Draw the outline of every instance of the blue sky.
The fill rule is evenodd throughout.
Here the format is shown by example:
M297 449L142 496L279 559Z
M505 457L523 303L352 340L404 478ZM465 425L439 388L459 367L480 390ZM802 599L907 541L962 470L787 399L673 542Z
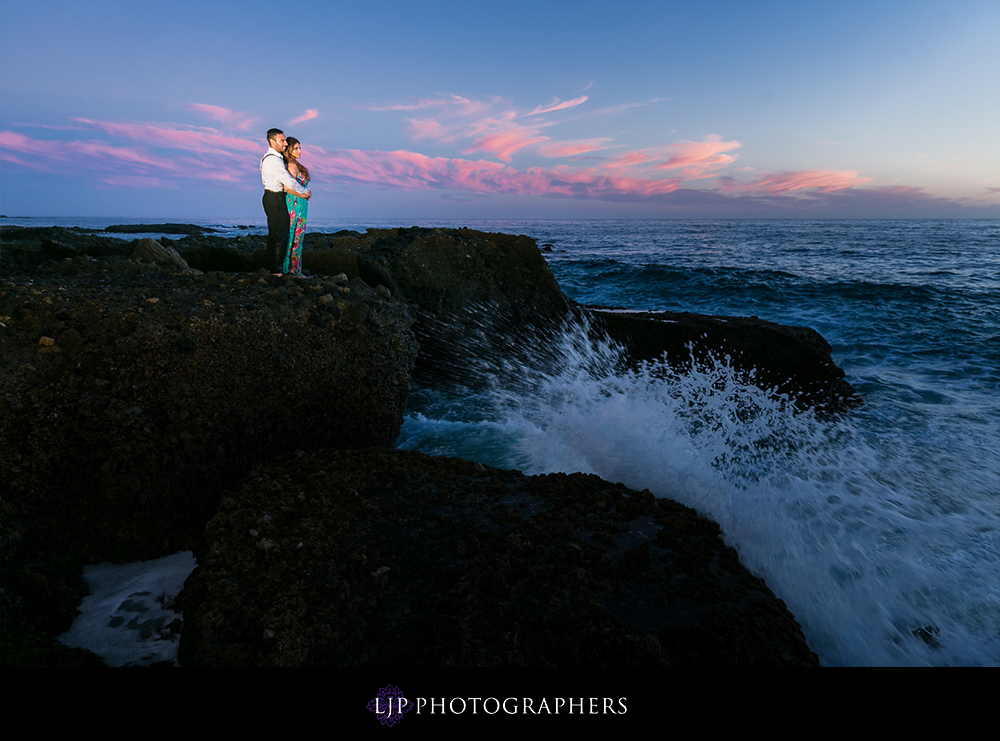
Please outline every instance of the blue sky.
M1000 213L1000 0L821 2L390 2L340 3L180 2L34 2L0 4L0 211L8 215L233 219L261 217L258 162L267 128L277 126L300 139L314 179L311 217L400 218L999 217Z

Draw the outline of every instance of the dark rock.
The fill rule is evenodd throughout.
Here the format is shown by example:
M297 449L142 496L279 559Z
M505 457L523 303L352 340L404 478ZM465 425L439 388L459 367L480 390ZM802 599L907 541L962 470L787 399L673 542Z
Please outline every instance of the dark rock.
M383 261L399 288L397 294L419 311L439 317L458 314L471 305L485 305L508 316L529 319L560 320L570 305L533 239L523 236L477 232L472 230L414 229L369 230L369 236L375 237L366 251L375 259Z
M123 233L128 234L149 233L178 234L191 235L216 232L216 229L189 224L164 223L158 224L114 225L106 227L103 231L111 233Z
M371 285L382 285L416 311L415 329L421 348L417 370L422 383L435 383L443 377L452 383L474 384L477 367L499 367L523 339L540 345L557 333L570 305L533 239L525 236L485 233L467 229L417 228L370 229L364 234L343 231L333 235L307 234L303 262L307 269L318 274L344 273L350 277L359 276ZM472 357L476 367L468 365Z
M253 272L266 267L266 238L258 235L243 235L234 239L206 236L188 236L174 243L175 248L188 265L204 272L216 271L233 272Z
M82 256L101 257L124 256L131 254L133 247L129 242L118 238L96 236L79 230L56 227L21 227L4 224L0 229L0 242L2 246L2 259L4 272L20 269L32 269L47 261Z
M370 285L384 285L396 296L403 299L418 313L441 317L461 314L471 305L490 306L496 311L528 318L561 319L569 304L534 241L530 237L462 230L413 228L370 229L364 234L346 230L331 234L310 233L305 236L304 265L311 273L330 275L344 273L350 277L360 277Z
M259 467L224 499L196 555L199 563L178 599L186 617L178 657L183 666L818 666L818 662L783 603L741 565L735 552L722 543L718 526L681 505L582 474L529 477L457 459L431 458L412 451L319 451Z
M138 241L132 255L132 259L151 263L178 270L184 270L189 267L187 263L172 246L164 246L152 239L146 238Z
M82 563L145 559L187 548L214 512L221 491L257 463L283 451L329 447L392 446L400 429L416 350L409 311L399 300L383 297L360 281L304 283L246 274L174 275L173 270L122 259L102 260L77 257L13 276L0 287L3 319L0 394L3 495L0 552L9 601L48 629L70 616L78 598L76 576ZM337 298L329 307L317 300L327 293ZM39 345L42 336L55 340L51 346Z
M710 352L719 360L729 359L733 366L753 376L750 380L757 386L786 394L801 408L815 408L828 412L836 412L860 404L860 398L845 379L844 371L833 362L829 344L814 329L776 324L753 317L727 317L668 312L622 312L580 307L594 325L625 346L633 362L657 360L665 355L668 363L675 367L688 368L694 363L703 363Z

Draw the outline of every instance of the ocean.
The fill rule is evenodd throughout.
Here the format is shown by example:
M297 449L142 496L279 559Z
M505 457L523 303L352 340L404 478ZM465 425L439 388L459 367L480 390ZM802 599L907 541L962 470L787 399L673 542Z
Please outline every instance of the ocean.
M811 647L826 666L998 666L1000 656L1000 220L764 220L390 221L330 219L309 222L309 232L396 226L445 226L523 234L536 238L565 293L582 304L624 309L748 316L816 329L832 346L833 358L865 401L861 407L831 419L787 407L719 357L682 376L654 362L636 371L625 370L619 347L589 339L584 327L565 326L560 343L512 347L502 366L477 388L416 382L398 446L434 454L458 456L528 473L583 471L679 501L720 523L726 541L796 616ZM5 224L83 226L166 221L165 219L3 219ZM262 217L254 223L185 221L224 229L222 236L265 231Z

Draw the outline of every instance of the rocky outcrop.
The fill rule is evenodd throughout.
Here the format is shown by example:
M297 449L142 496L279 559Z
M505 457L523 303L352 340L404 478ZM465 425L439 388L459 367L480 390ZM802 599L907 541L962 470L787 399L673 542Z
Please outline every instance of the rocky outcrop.
M0 243L2 247L0 262L5 273L22 269L33 269L48 261L82 256L101 257L126 256L132 253L134 246L128 241L117 238L96 236L84 231L58 227L23 227L4 225L0 229Z
M310 274L357 276L373 287L381 285L408 304L415 316L414 330L421 346L417 370L423 383L434 383L443 378L460 383L476 383L475 370L466 362L475 355L479 366L497 367L522 344L540 345L552 340L571 304L561 289L533 239L528 237L453 228L413 228L369 229L364 233L346 230L331 234L306 233L302 265ZM192 267L202 270L249 271L265 266L265 243L263 237L248 235L229 240L210 236L190 236L175 242L160 240L166 246L171 245Z
M179 598L186 618L178 657L183 666L782 666L818 666L818 662L783 603L739 564L737 554L722 543L718 526L679 504L582 474L529 477L457 459L428 457L412 451L323 451L289 456L259 468L225 497L197 555L199 564Z
M49 616L73 607L79 566L92 561L145 559L189 547L215 510L221 492L258 463L287 450L392 446L401 426L416 349L407 306L357 279L329 278L306 281L255 274L197 273L175 274L174 270L121 258L77 257L6 278L0 288L3 313L0 397L3 494L2 542L3 584L12 611Z
M757 321L687 315L628 317L576 308L563 294L532 239L462 230L398 229L307 236L306 281L262 272L264 239L249 235L233 239L199 235L142 245L68 230L4 228L0 374L0 471L4 486L0 509L4 664L52 662L51 637L64 629L81 595L81 563L148 558L197 544L226 487L236 487L210 529L200 573L184 603L198 619L185 649L192 664L628 664L811 663L788 612L720 544L717 527L670 503L586 476L524 478L519 474L390 451L342 452L393 446L401 424L419 339L425 376L461 383L469 361L491 373L524 342L541 348L566 314L587 313L592 325L627 344L636 359L667 356L683 365L691 341L703 352L721 350L775 371L763 380L821 403L843 380L818 334ZM664 529L643 541L632 539L641 517ZM383 650L373 637L383 624L393 637ZM409 621L418 626L420 641L405 646ZM782 385L788 372L807 380L804 386ZM291 578L295 568L306 569L308 584ZM298 451L293 464L272 461ZM230 598L246 615L231 614Z
M567 313L586 316L590 326L624 345L634 363L666 357L671 366L685 368L711 354L730 361L748 374L753 371L757 385L788 395L798 407L837 412L861 402L832 359L830 345L813 329L781 325L751 317L725 317L669 312L623 312L576 306L563 294L535 242L528 237L485 233L464 229L429 229L415 227L306 235L304 265L313 274L359 277L371 286L382 285L412 308L421 349L418 371L424 380L465 374L459 381L472 385L477 381L466 360L475 357L480 366L500 367L524 345L544 346L554 335ZM174 248L190 266L201 270L255 271L264 266L264 237L247 235L233 239L196 235L175 242L160 240L166 249ZM132 254L114 240L94 243L97 238L60 231L55 236L35 232L35 251L55 257L77 254ZM5 243L12 228L4 227ZM22 234L40 231L21 229Z
M598 329L624 345L632 362L653 361L665 356L668 364L685 368L704 362L710 353L720 360L728 359L736 368L753 375L752 382L762 388L775 390L790 397L799 409L814 408L826 412L838 412L860 403L860 398L846 380L844 371L832 361L830 345L812 328L781 325L751 317L727 317L668 312L628 312L583 308L583 312Z
M190 224L162 223L160 224L142 224L112 225L105 228L104 232L113 233L137 234L144 233L175 234L192 235L217 232L216 229Z
M368 230L364 238L358 240L355 249L372 263L384 266L399 296L418 311L440 317L464 311L470 305L490 306L494 311L533 321L540 319L560 319L570 305L533 239L523 236L481 232L465 229L414 229ZM351 237L330 238L331 250ZM322 248L314 253L314 260L321 261Z
M302 264L308 273L323 275L346 274L349 278L360 277L371 286L383 285L406 303L417 313L437 317L462 313L469 305L483 305L527 320L560 319L570 305L533 239L525 236L478 232L470 229L415 228L369 229L364 233L343 231L332 234L306 233ZM231 239L208 236L190 236L178 241L161 240L162 245L173 247L191 266L201 270L253 270L264 267L265 239L249 235Z

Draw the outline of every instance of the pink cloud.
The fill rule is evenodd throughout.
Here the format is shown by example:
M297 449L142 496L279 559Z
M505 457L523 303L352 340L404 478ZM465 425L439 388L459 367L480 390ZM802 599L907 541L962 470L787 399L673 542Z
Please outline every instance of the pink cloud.
M408 111L429 108L449 108L454 110L457 115L477 115L489 109L500 101L496 98L489 102L473 101L457 95L452 94L441 98L426 98L418 99L411 103L399 104L391 104L383 106L362 106L360 109L379 112L384 111Z
M50 168L44 168L38 167L36 163L34 163L27 159L23 159L12 153L0 151L0 161L8 162L14 164L19 165L27 169L31 169L43 171L46 171Z
M328 150L311 145L305 157L320 190L328 184L439 191L445 197L515 194L643 203L680 214L686 208L756 213L769 209L791 214L826 208L839 209L895 208L897 213L926 205L957 207L961 201L937 198L903 185L861 189L872 180L855 172L822 169L772 173L747 168L731 169L742 143L710 134L701 141L669 141L667 131L657 146L629 151L618 150L610 136L560 141L550 133L570 116L542 118L547 114L580 106L588 96L539 106L524 114L498 98L478 102L452 94L373 110L425 110L427 114L404 121L413 139L449 144L462 156L481 152L483 159L428 155L402 149L394 151ZM43 172L82 178L98 185L141 188L172 188L198 181L226 182L245 189L260 186L255 164L265 145L261 137L178 123L117 121L78 118L66 129L87 132L62 134L78 139L45 141L11 131L0 131L0 159L12 170ZM239 129L248 114L194 103L188 108ZM513 168L510 161L517 154L565 160L562 164ZM319 114L311 109L291 123L310 121Z
M742 146L738 141L723 142L719 136L711 135L702 142L681 141L667 146L664 150L668 157L665 161L654 166L659 169L682 169L686 177L693 179L709 176L709 171L724 167L735 161L738 156L724 153Z
M531 112L524 114L524 117L538 115L574 107L580 105L588 100L588 96L581 96L570 101L558 102L551 104L547 107L538 106Z
M532 168L520 171L500 163L481 160L476 161L448 158L433 158L414 152L405 151L385 152L367 152L356 150L338 150L330 152L314 147L310 165L312 171L330 181L346 184L362 184L411 190L428 190L449 189L481 194L508 193L532 195L635 200L673 192L682 186L680 179L651 179L604 175L593 168L579 169L562 166L550 169Z
M514 130L490 134L482 137L473 142L467 149L462 150L462 154L468 154L477 151L485 151L493 154L505 162L509 162L513 153L527 146L548 140L545 136L534 136L530 131L519 128Z
M429 139L445 142L453 141L458 137L459 133L455 127L444 125L438 121L427 119L407 119L414 140Z
M30 138L12 131L2 131L0 134L0 148L12 150L21 150L30 145L32 141Z
M154 156L139 148L114 145L99 141L49 141L33 139L13 132L0 132L0 147L15 150L21 154L30 156L29 161L42 166L57 163L100 161L114 161L147 166L160 169L175 169L173 160Z
M616 170L622 168L634 168L640 165L651 162L654 158L651 154L641 151L631 151L617 156L603 163L603 168L611 170Z
M320 181L352 182L391 188L453 190L484 194L511 193L618 200L646 200L679 191L690 174L725 165L733 159L725 152L740 145L711 139L705 142L680 142L657 150L628 152L588 167L561 166L518 170L498 162L429 156L404 150L391 152L327 151L318 146L309 148L309 164ZM121 144L96 141L40 141L11 131L0 132L0 152L6 161L39 170L81 169L105 171L104 182L166 187L178 179L196 179L248 184L256 179L246 153L259 154L260 146L252 141L223 134L214 130L177 125L79 120L82 124L131 143ZM485 151L509 164L513 152L546 142L541 152L550 156L570 156L601 148L609 139L551 142L531 128L493 119L487 124L511 128L481 135L464 152ZM753 190L776 193L798 188L829 189L851 186L837 179L838 173L806 172L769 176L745 186L723 178L721 190ZM684 177L665 178L654 175L668 165L683 172ZM199 153L208 148L213 152L213 166L207 169ZM169 155L155 153L143 145L174 150ZM426 134L442 134L436 122L430 122Z
M445 188L486 192L502 192L502 181L507 175L505 165L493 162L429 157L419 153L402 150L391 152L348 150L327 151L319 147L312 147L309 165L313 172L335 182L356 183L409 190L421 190Z
M620 173L627 171L633 176L643 174L650 176L659 171L668 170L681 170L681 176L686 180L696 180L714 177L718 177L717 170L725 167L735 161L736 155L725 153L742 145L737 141L723 142L716 136L708 136L704 142L682 141L651 149L628 151L603 161L600 166L605 170Z
M739 184L734 182L725 182L720 190L727 191L755 191L775 195L798 190L815 190L821 193L829 193L848 189L871 182L871 178L862 178L854 171L810 170L811 171L789 172L761 176L749 184ZM893 191L896 187L900 193L913 190L905 186L896 186L886 190Z
M370 108L370 110L411 110L437 108L440 115L407 119L407 125L414 141L428 139L444 143L469 140L462 153L487 152L508 163L513 154L527 147L549 141L550 137L542 135L539 131L555 122L534 122L529 125L515 124L515 119L535 116L575 107L588 100L586 96L538 107L527 113L521 114L497 98L486 101L474 101L455 95L447 97L417 100L412 103ZM562 143L553 142L546 147L538 149L539 153L548 158L572 156L602 148L609 138L595 138Z
M211 167L206 167L203 159L186 154L165 156L155 154L140 146L116 144L93 140L54 141L33 139L13 132L0 132L0 149L4 158L36 171L83 175L83 171L96 172L103 182L109 177L122 178L146 178L143 182L151 183L157 178L160 185L166 184L161 178L174 178L232 182L246 181L246 166L218 157Z
M314 109L308 109L304 114L287 122L287 125L292 126L318 117L318 111Z
M598 150L603 149L605 144L613 140L605 137L592 139L563 142L554 142L538 147L538 152L544 157L553 159L567 157L572 157Z
M666 149L627 153L606 162L593 157L589 166L558 165L550 168L530 167L521 171L501 162L429 156L413 151L328 150L310 146L308 163L320 188L330 184L442 192L443 197L464 193L472 195L509 194L644 203L661 213L825 215L830 213L864 217L888 213L902 216L925 215L931 207L948 214L995 214L995 206L975 204L976 212L959 200L932 196L919 187L898 185L867 189L855 186L869 181L852 172L818 170L765 175L750 183L740 183L730 177L719 177L717 187L697 189L685 187L685 176L658 178L661 168L655 166L665 155ZM247 190L258 187L255 160L233 150L207 167L205 158L189 150L187 139L166 155L148 150L142 143L124 145L96 140L44 141L11 131L0 131L0 157L7 167L85 179L95 187L174 188L194 182L217 181ZM681 160L686 154L696 164L703 162L682 147L668 155ZM117 132L134 131L145 137L150 129L110 129ZM174 131L173 125L161 124L149 127ZM807 198L787 194L800 190L807 191Z
M214 129L177 124L160 124L129 122L117 122L78 118L72 120L83 123L117 137L138 141L154 146L168 148L210 152L215 156L246 152L258 152L263 150L263 136L260 140L231 136Z
M258 119L247 113L239 112L235 112L228 109L216 106L205 104L192 103L187 106L188 109L198 111L203 113L214 119L219 121L226 125L243 130L248 130L257 123Z

